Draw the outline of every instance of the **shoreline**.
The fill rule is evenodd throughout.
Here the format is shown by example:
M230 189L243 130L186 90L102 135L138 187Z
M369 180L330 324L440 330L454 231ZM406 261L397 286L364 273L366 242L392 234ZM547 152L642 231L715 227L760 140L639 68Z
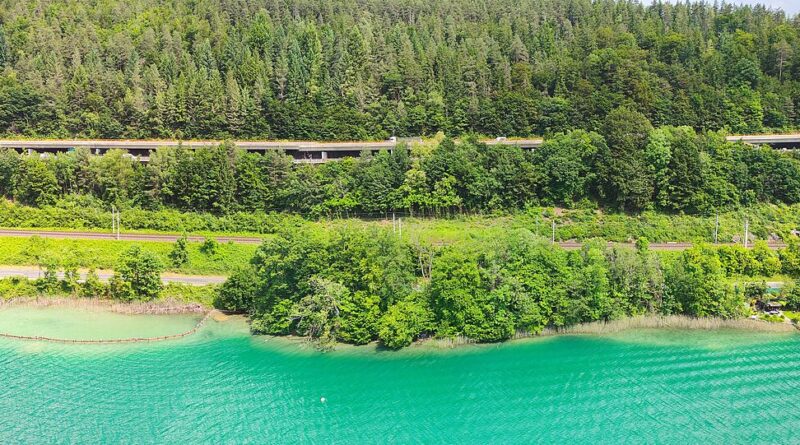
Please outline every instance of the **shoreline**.
M538 334L531 334L527 332L518 332L512 337L504 341L481 343L463 336L443 338L426 338L417 340L407 347L395 351L384 347L379 342L374 341L366 345L353 345L345 343L337 343L335 349L357 349L396 352L418 350L448 350L461 349L466 346L495 346L525 340L552 338L574 335L581 336L607 336L631 330L669 330L700 331L733 330L770 333L796 333L800 328L791 323L775 323L747 318L732 319L710 318L697 318L679 315L668 316L640 316L608 321L598 321L557 328L548 327ZM104 299L57 297L24 297L0 301L0 309L13 306L23 306L40 308L63 307L91 310L103 310L124 315L175 315L192 314L203 315L203 321L209 317L217 321L225 321L229 317L221 312L198 303L190 303L174 299L159 300L148 302L123 302ZM300 349L305 349L313 344L307 338L289 335L284 336L254 335L248 331L247 335L252 338L262 337L284 341Z
M455 349L467 346L497 345L519 341L561 337L566 336L603 336L616 334L631 330L665 330L702 331L733 330L772 333L793 333L799 330L795 325L787 323L774 323L746 318L734 319L708 318L697 318L680 315L668 316L640 316L608 321L598 321L557 328L547 327L539 334L531 334L527 332L518 332L511 338L500 342L486 343L480 343L465 337L437 338L431 338L416 341L406 348Z
M16 306L24 306L44 308L49 307L68 307L82 309L101 309L120 314L129 315L170 315L193 314L203 314L212 310L214 308L208 308L199 303L186 302L171 298L146 302L125 302L107 299L101 299L77 297L20 297L0 301L0 311L5 307Z

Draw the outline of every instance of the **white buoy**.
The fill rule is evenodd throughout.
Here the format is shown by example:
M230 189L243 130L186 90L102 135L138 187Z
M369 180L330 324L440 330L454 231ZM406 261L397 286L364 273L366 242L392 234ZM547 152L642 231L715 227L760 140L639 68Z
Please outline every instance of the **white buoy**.
M321 397L320 400L321 403L326 403L327 401L328 400L324 397Z

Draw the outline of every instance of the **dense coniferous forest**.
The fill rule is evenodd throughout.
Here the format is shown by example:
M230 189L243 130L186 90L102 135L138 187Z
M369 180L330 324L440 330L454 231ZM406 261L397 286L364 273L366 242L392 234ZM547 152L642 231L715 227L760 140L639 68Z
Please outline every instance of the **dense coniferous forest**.
M743 133L797 127L800 121L800 21L768 8L692 3L642 5L631 1L548 0L444 1L244 0L0 0L0 133L7 135L149 138L155 137L206 138L382 139L391 136L475 133L490 135L547 135L574 129L601 132L606 115L622 105L640 112L656 127L667 125Z

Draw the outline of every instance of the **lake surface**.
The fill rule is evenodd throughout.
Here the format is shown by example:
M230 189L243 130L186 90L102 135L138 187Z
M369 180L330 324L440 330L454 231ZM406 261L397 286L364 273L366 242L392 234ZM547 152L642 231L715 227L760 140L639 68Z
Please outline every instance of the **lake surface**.
M159 343L112 345L65 345L0 339L0 443L477 443L796 443L800 406L800 335L731 331L636 331L605 337L558 337L444 351L418 347L398 352L348 347L324 355L291 341L249 336L242 321L212 321L196 335L181 340ZM0 311L0 332L12 324L8 312ZM38 315L56 317L58 311ZM127 329L139 322L128 320ZM21 323L17 312L12 323ZM159 319L168 326L170 318Z

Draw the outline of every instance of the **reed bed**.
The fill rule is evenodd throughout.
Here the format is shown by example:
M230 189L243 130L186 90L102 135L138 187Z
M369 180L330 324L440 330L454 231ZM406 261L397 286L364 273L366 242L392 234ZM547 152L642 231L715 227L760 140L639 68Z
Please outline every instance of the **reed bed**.
M116 313L131 315L167 315L205 313L208 309L197 303L188 303L174 299L167 299L148 302L122 302L105 299L54 297L26 297L0 300L0 308L13 305L23 305L37 307L53 307L51 306L107 310Z
M732 319L726 319L709 317L705 318L700 318L677 315L667 316L644 316L632 317L616 320L584 323L563 327L547 327L539 335L519 330L512 339L520 339L561 335L604 335L622 332L627 330L644 329L708 330L733 329L781 333L797 331L796 325L786 323L774 323L746 318ZM435 348L450 349L477 343L464 335L455 337L429 338L416 343Z
M539 336L547 336L569 334L583 334L596 335L611 334L633 329L665 329L698 330L736 329L770 332L788 332L796 329L793 325L786 323L771 323L760 320L755 320L747 318L733 319L726 319L709 317L705 318L700 318L676 315L668 316L649 316L631 317L617 320L592 322L557 328L546 328ZM522 332L517 334L518 338L530 337L527 333Z

